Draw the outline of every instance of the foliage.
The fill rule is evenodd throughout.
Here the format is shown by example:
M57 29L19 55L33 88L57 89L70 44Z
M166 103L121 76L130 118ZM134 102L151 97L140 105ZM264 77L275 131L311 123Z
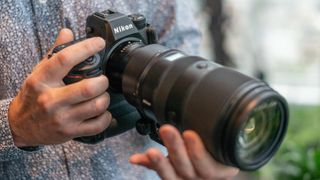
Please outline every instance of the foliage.
M275 161L276 166L278 167L274 172L276 179L280 179L301 180L313 180L320 179L320 146L319 144L313 147L304 147L292 146L286 147L286 150L282 152L281 156L279 156Z
M259 179L304 180L320 180L320 111L320 106L304 106L290 105L290 119L289 126L285 140L279 151L272 161L259 172Z

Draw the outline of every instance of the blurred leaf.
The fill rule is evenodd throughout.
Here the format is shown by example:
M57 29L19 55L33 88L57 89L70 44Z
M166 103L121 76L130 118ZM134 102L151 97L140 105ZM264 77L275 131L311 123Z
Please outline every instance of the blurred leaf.
M316 151L314 157L315 155L316 165L317 169L320 169L320 150L318 150Z
M319 131L320 123L320 106L304 106L290 105L290 118L289 125L286 137L281 147L276 155L266 166L262 168L259 174L261 179L272 179L305 180L320 180L320 135Z

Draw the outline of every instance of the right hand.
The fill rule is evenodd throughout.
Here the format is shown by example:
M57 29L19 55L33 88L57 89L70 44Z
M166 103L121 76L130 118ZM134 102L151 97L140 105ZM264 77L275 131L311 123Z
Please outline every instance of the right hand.
M109 96L106 91L108 87L108 79L103 75L89 79L85 79L73 84L67 85L63 84L63 79L73 67L86 59L102 50L106 44L102 38L94 37L80 42L66 48L54 55L49 59L45 58L35 67L33 71L25 80L20 91L10 105L8 115L10 127L13 135L14 142L17 147L57 144L63 143L77 137L95 135L107 128L112 118L111 114L107 110L110 101ZM73 40L73 35L71 31L67 29L63 29L59 34L54 46L64 44Z

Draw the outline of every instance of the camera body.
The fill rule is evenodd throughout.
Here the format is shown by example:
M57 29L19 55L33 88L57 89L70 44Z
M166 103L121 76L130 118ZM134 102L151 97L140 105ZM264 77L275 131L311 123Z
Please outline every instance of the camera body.
M86 23L86 38L96 37L100 37L104 39L106 43L105 49L72 68L72 69L63 80L65 84L69 84L74 83L86 78L96 77L104 73L109 78L109 87L108 92L111 98L108 110L113 116L110 126L103 132L94 136L83 137L75 138L75 140L90 144L94 144L106 138L119 134L137 126L145 135L151 131L146 132L145 128L150 129L149 126L150 121L141 120L141 113L136 108L129 104L122 94L122 88L121 84L122 80L121 73L126 62L121 62L125 58L111 58L111 57L120 55L133 45L133 47L157 43L157 36L154 28L151 27L146 21L145 15L138 14L126 15L109 9L101 12L96 12L88 17ZM55 47L49 57L65 48L82 40L83 38ZM138 120L144 123L137 123Z
M146 22L146 18L142 14L138 14L126 15L109 9L105 11L100 12L96 12L88 17L86 23L86 38L96 37L100 37L104 39L106 43L105 49L101 51L97 54L91 57L74 67L70 72L64 79L64 82L67 84L73 83L85 78L95 77L99 75L104 74L108 75L113 72L106 72L106 67L108 64L108 60L116 50L118 50L129 44L138 42L144 45L153 44L157 44L157 36L155 30ZM52 54L56 53L65 48L84 39L79 39L69 43L58 46L53 49ZM118 83L109 78L111 87L114 91L115 90L122 87L115 87L112 86Z

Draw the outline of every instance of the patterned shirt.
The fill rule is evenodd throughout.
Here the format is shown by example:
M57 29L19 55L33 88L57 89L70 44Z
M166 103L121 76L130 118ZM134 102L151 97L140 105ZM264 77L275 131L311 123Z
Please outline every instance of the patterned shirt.
M60 29L64 27L69 27L75 33L75 37L83 37L85 33L85 23L86 17L96 11L102 11L110 8L126 14L139 13L146 15L147 21L156 28L162 44L172 48L179 48L191 54L197 53L199 34L195 27L195 23L186 1L178 0L89 0L0 0L0 179L128 179L153 179L158 178L155 173L147 169L129 164L128 159L131 154L144 151L151 146L159 146L148 138L137 134L135 130L131 130L117 136L105 140L95 145L84 144L72 140L59 145L47 145L39 150L30 152L19 149L14 144L7 116L8 106L17 93L23 81L52 45Z

